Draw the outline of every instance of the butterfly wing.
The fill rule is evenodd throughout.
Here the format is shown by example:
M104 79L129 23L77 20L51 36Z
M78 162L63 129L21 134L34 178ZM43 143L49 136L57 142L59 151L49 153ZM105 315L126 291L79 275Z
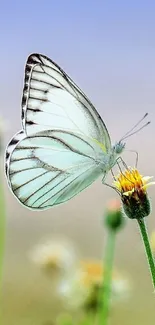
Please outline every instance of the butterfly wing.
M10 159L13 151L16 147L19 142L23 139L25 138L25 134L22 129L21 131L18 132L10 141L6 149L5 154L5 172L7 177L8 183L9 181L9 169Z
M59 66L45 56L37 54L31 54L27 61L25 71L25 79L22 103L22 115L23 131L20 131L10 142L6 151L6 174L9 185L13 192L20 202L32 209L45 209L68 200L77 194L93 182L97 177L106 172L105 168L107 152L111 149L111 143L109 135L105 125L94 107L85 95L75 84Z
M111 148L111 144L109 135L105 125L95 108L85 95L80 89L62 69L55 63L45 56L38 54L33 54L29 56L26 64L25 73L25 79L22 102L22 121L24 130L27 135L29 135L46 130L61 129L73 133L79 133L88 137L95 139L104 146L107 151Z
M32 209L40 210L50 208L51 206L59 204L70 199L89 185L103 173L104 161L105 154L99 145L94 141L92 141L84 136L66 131L54 130L50 131L48 130L28 136L21 131L11 140L6 151L6 174L11 190L21 203Z

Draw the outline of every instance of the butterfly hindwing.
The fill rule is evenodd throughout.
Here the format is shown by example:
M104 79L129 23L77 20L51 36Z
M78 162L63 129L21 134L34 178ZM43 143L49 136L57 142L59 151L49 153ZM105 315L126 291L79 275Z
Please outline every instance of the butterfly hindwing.
M88 140L87 138L78 134L73 134L66 131L57 130L43 131L27 137L23 132L20 132L11 140L6 152L6 161L7 169L6 173L9 185L15 195L21 203L32 209L45 209L68 200L77 194L93 182L102 174L103 163L105 154L99 146L93 141Z
M12 153L19 141L20 141L25 138L25 134L22 129L21 131L18 132L10 141L6 149L5 154L5 170L6 176L8 175L8 171L9 167L10 159Z

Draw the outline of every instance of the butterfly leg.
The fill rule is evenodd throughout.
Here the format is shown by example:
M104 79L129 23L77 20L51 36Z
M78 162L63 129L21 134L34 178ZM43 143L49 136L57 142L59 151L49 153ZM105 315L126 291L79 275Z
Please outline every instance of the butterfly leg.
M125 150L131 152L132 152L136 155L135 168L137 168L138 164L139 156L137 151L133 150Z
M112 185L105 182L106 174L107 173L105 173L102 179L102 184L103 184L113 189L119 194L121 193L113 186Z
M120 170L120 166L119 163L123 163L121 164L126 168L124 169L128 169L128 167L124 160L123 160L121 156L119 156L116 160L116 162Z
M102 183L105 184L105 180L107 173L105 173L103 174Z

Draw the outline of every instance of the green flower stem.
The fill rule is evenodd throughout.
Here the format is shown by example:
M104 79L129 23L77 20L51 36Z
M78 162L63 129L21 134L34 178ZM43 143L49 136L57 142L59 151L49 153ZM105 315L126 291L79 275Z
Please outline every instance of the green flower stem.
M112 277L112 273L114 257L115 245L116 230L110 230L109 228L108 232L108 236L106 249L104 266L103 283L100 299L101 299L100 306L100 320L99 324L102 325L107 325L108 323L109 316L110 300L111 291Z
M4 195L2 179L0 176L0 287L0 301L1 299L1 291L2 287L3 269L3 264L4 252L4 248L5 230L5 204ZM1 301L0 304L1 306Z
M143 218L139 218L141 219L137 219L138 223L140 228L141 234L145 248L146 253L147 257L150 270L151 276L152 276L152 280L154 288L155 290L155 264L152 253L149 241L148 234L145 222Z

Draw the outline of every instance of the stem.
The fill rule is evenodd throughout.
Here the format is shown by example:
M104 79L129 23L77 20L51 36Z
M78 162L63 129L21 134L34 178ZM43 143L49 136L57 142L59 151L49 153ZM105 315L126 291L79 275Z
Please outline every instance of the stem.
M105 262L104 268L105 270L103 277L103 283L101 291L101 297L100 316L100 325L107 325L108 323L109 314L110 302L111 289L112 279L112 271L114 258L115 242L116 231L114 230L109 230L108 235L107 245L106 249Z
M147 257L150 270L150 271L152 278L153 286L155 290L155 264L152 253L149 241L148 234L145 222L143 218L139 218L141 219L137 219L138 223L140 228L141 234L145 248L146 253Z

